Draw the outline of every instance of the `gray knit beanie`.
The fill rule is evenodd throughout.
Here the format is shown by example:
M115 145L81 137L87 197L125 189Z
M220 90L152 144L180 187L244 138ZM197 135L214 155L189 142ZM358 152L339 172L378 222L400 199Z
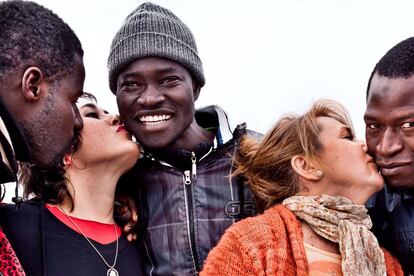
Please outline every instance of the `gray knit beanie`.
M195 40L190 30L180 19L167 9L149 2L139 5L129 16L128 16L118 32L113 39L108 60L109 82L111 91L115 94L117 87L117 78L120 71L127 65L135 60L147 57L159 57L171 60L180 64L188 70L197 84L201 87L205 85L205 80L201 61L198 55Z

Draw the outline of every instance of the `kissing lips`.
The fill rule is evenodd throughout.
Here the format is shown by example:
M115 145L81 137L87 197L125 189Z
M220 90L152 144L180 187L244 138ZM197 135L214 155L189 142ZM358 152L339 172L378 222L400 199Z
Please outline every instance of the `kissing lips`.
M117 132L126 131L125 127L122 125L121 125L117 128Z

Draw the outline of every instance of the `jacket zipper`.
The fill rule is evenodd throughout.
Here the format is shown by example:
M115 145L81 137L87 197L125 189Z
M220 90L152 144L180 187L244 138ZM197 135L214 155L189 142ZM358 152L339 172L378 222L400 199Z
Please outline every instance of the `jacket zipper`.
M195 235L194 222L193 199L192 192L192 178L194 181L197 177L196 166L196 157L193 151L192 153L191 160L192 164L191 169L191 173L189 170L184 171L185 195L187 206L186 210L187 214L189 234L190 248L194 262L197 273L200 269L199 260L198 255L196 249Z

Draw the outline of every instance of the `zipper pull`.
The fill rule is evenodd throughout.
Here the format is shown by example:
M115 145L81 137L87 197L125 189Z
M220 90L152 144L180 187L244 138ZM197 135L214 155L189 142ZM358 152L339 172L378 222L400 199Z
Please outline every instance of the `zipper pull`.
M197 177L196 159L195 153L193 151L191 154L192 170L191 169L192 173L192 179L196 179Z
M187 185L190 185L191 183L190 172L191 171L187 170L185 172L184 170L185 182L183 182Z

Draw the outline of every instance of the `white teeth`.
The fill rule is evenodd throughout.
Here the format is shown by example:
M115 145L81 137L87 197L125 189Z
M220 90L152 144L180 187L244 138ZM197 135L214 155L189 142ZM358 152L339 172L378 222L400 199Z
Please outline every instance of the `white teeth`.
M142 122L148 125L154 125L162 123L170 119L171 117L172 116L167 114L164 114L160 115L140 116L139 119Z

